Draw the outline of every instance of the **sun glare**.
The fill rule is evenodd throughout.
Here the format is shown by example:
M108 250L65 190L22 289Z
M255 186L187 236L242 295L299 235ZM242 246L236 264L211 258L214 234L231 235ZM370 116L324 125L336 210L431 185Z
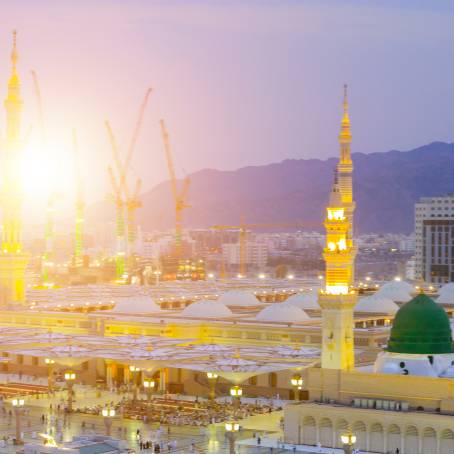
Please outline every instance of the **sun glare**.
M63 149L57 145L51 145L44 147L36 143L31 143L24 151L22 165L22 185L24 196L28 199L41 199L48 198L51 194L62 193L74 186L74 173L71 167L71 162L68 158L68 153Z

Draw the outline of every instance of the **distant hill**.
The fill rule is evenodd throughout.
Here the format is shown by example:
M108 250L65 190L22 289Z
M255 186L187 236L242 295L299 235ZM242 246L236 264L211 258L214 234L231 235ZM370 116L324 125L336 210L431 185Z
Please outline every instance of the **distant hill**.
M235 171L203 170L191 174L191 183L188 202L193 206L184 213L184 223L186 227L196 228L225 223L238 223L242 213L248 222L302 221L321 224L324 209L332 181L333 170L338 157L326 160L310 159L295 159L269 165L241 168ZM413 230L413 219L414 203L422 196L440 195L454 192L454 144L436 142L405 152L393 150L388 152L367 154L353 153L354 169L354 196L357 203L356 226L358 232L397 232L408 233ZM142 196L143 208L138 211L139 223L147 230L155 228L162 229L173 226L173 212L169 182L163 182ZM98 208L91 210L98 216L107 210Z

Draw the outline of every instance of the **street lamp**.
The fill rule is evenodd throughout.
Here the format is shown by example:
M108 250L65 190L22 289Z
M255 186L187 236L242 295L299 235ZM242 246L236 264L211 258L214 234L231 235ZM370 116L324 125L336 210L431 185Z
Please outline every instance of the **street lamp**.
M109 436L111 435L111 430L113 418L114 418L116 413L115 409L107 407L102 410L102 414L106 431L106 435Z
M207 378L209 383L210 389L210 394L209 396L211 401L214 402L216 394L215 393L216 387L216 383L219 375L213 372L207 372Z
M149 417L151 417L151 400L152 392L155 386L155 380L151 378L144 378L143 385L145 389L147 397L147 400Z
M233 404L234 410L237 410L239 408L241 401L241 397L243 393L243 391L241 387L236 385L230 388L230 395L232 396L233 400Z
M24 406L25 402L24 399L20 399L16 398L12 400L12 405L14 409L15 416L16 422L16 434L15 439L16 439L15 443L19 445L19 444L23 444L21 429L21 420L20 418L21 414L21 410Z
M155 281L156 279L155 285L158 286L159 286L160 282L160 277L162 273L162 272L157 270L152 273L155 275Z
M235 454L235 435L239 430L239 424L235 422L226 422L225 425L225 429L229 442L229 453L231 454Z
M356 436L350 432L347 433L342 435L341 436L341 440L343 444L344 453L347 454L352 454L352 448L353 446L356 442Z
M294 387L294 394L295 400L299 400L299 392L302 388L304 382L301 376L299 375L294 375L291 379L290 381L292 386Z
M45 358L45 360L44 361L48 368L48 389L49 393L51 393L53 389L53 369L55 362L55 360L49 358Z
M138 392L137 387L137 377L136 375L139 371L140 373L140 368L137 367L133 365L131 365L130 364L129 369L132 374L133 388L133 402L136 402L137 400L137 396Z
M76 374L72 371L69 371L64 374L64 378L67 384L68 396L68 412L72 412L73 400L73 385L76 378Z

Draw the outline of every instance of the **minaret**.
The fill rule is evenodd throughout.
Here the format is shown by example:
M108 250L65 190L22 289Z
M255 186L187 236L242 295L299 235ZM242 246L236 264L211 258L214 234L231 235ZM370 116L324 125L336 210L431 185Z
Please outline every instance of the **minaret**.
M13 31L13 46L11 56L12 71L8 84L7 96L4 102L6 113L6 135L2 145L2 155L0 164L1 180L2 237L2 246L0 254L0 306L16 302L23 302L25 298L24 289L24 278L25 270L28 260L28 255L22 252L21 224L22 210L21 164L23 143L20 134L22 108L23 104L20 94L20 83L17 71L18 55L16 45L16 31Z
M350 127L350 120L348 110L348 98L347 85L344 85L343 112L341 123L341 128L339 136L340 154L337 170L338 175L339 187L343 204L344 204L346 216L350 223L349 237L353 239L353 217L355 206L353 199L352 178L353 166L351 158L351 143L352 137Z
M344 111L339 139L341 149L339 162L336 169L334 182L326 212L325 226L326 232L326 244L323 253L326 267L325 274L325 287L320 291L318 301L322 311L322 351L321 366L325 369L350 370L354 368L353 311L357 301L357 294L353 288L354 282L354 267L356 251L353 241L353 223L354 203L352 195L352 165L350 153L351 134L348 113L347 90L344 86Z

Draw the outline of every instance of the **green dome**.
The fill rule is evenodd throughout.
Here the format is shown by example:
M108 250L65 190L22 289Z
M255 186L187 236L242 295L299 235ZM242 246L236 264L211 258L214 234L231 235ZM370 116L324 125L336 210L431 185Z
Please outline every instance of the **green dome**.
M453 353L453 348L452 333L449 319L444 309L425 294L420 294L400 308L396 314L388 343L387 351L399 353L420 354L436 354Z

